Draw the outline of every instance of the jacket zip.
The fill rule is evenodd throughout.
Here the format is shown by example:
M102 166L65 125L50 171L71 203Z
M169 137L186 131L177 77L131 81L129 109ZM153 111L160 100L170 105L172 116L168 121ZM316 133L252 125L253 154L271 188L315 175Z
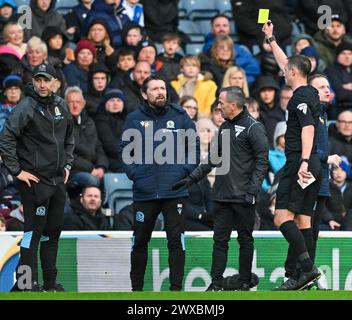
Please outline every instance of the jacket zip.
M50 111L49 106L48 108L48 112L50 115L52 119L53 136L56 146L57 152L57 156L56 173L57 173L59 166L59 148L57 139L55 135L55 123L54 118ZM53 177L53 182L55 186L56 184L55 177Z

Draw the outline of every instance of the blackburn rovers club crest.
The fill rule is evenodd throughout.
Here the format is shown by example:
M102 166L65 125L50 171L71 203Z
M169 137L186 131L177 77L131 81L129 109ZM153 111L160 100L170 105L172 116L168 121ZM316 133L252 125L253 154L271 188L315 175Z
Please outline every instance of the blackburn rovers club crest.
M167 121L166 127L168 128L166 129L174 129L175 127L175 125L174 121L170 120L171 121Z

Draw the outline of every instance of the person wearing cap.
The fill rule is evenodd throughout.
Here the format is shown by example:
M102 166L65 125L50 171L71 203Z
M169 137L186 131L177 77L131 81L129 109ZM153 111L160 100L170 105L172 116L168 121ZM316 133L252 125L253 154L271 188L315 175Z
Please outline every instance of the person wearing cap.
M31 11L31 28L26 28L24 31L25 35L25 39L27 40L34 36L41 37L45 29L50 26L55 26L59 27L62 31L66 31L66 24L64 19L62 15L55 10L55 5L56 7L57 0L49 0L45 1L35 0L30 0L29 4Z
M253 87L255 91L255 97L259 104L260 108L260 120L264 125L268 135L270 145L273 146L273 136L275 129L276 124L281 121L285 121L285 115L284 111L280 108L279 101L279 91L280 87L276 81L272 76L260 76L256 81Z
M336 166L331 169L331 178L329 185L331 196L327 199L326 206L322 216L322 222L320 225L320 230L337 231L352 231L352 186L350 182L351 165L345 156L341 156L341 162L340 166Z
M2 88L2 97L0 105L0 131L2 131L6 120L10 114L15 108L23 96L23 84L21 78L17 75L12 74L5 77L3 81Z
M108 89L100 103L97 113L94 117L98 135L109 161L109 165L108 170L112 172L123 172L121 160L118 154L118 147L122 134L122 130L127 114L124 106L126 98L123 92L118 89Z
M77 86L81 88L84 94L88 91L88 74L90 66L96 61L96 49L94 45L90 40L86 39L81 39L77 44L75 51L75 61L69 64L65 65L63 71L68 84L68 86Z
M90 185L100 187L103 180L104 174L108 167L108 160L98 136L95 124L92 118L88 115L84 109L86 104L82 91L79 87L75 86L76 87L68 87L65 92L65 99L74 122L74 135L75 141L74 158L70 178L69 185L74 187L81 188Z
M108 68L104 64L100 63L95 63L90 66L88 76L88 91L84 95L86 102L85 110L90 116L94 116L97 112L102 99L106 92L110 82L110 73Z
M137 46L137 61L145 61L149 63L152 69L152 74L155 75L157 71L155 61L156 63L157 49L155 43L149 40L141 40Z
M188 190L171 190L172 185L177 181L188 175L199 163L199 140L196 134L194 123L180 106L169 102L167 98L168 93L165 81L157 76L150 76L144 80L141 91L144 102L140 104L137 110L128 114L123 129L119 152L127 175L133 182L133 207L134 211L133 242L131 257L131 270L130 275L132 287L132 291L142 291L144 286L144 278L148 257L148 244L157 218L160 212L163 213L168 241L169 261L170 272L169 277L171 291L178 291L182 290L185 261L184 230L184 223L185 215L183 210L185 199L188 195ZM172 156L162 160L158 155L161 155L167 142L167 153ZM183 139L185 130L189 134L186 148ZM150 152L141 151L150 148ZM130 147L136 144L136 149Z
M24 216L25 220L24 233L21 243L19 266L30 266L32 274L32 282L24 284L20 281L16 282L12 291L41 291L38 281L37 256L40 243L40 257L43 273L43 289L47 291L64 291L63 287L56 282L57 278L56 259L66 197L66 183L69 177L73 159L74 139L72 118L63 99L53 93L52 89L56 76L55 68L46 64L40 64L34 68L32 75L32 83L26 86L26 95L20 102L7 120L0 137L0 154L6 166L12 175L17 178L22 203L24 207ZM17 273L17 281L21 277L22 273Z
M340 15L334 13L331 17L331 24L323 30L318 31L314 36L314 40L316 41L316 47L321 59L324 61L327 66L334 63L336 56L336 49L339 44L343 41L352 43L352 38L346 34L346 27Z
M325 71L326 76L327 75L332 87L334 91L337 104L337 113L347 110L352 108L352 43L347 42L343 41L337 46L336 51L336 60L334 64L329 66Z

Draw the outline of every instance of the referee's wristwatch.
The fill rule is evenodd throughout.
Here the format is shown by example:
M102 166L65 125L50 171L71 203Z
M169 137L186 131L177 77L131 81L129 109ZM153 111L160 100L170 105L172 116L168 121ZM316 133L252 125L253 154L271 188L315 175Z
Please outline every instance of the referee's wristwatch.
M271 37L265 39L265 41L268 45L269 44L274 41L276 41L276 40L275 36L271 36Z
M300 163L301 166L302 162L306 162L308 164L309 163L309 159L305 158L301 158Z

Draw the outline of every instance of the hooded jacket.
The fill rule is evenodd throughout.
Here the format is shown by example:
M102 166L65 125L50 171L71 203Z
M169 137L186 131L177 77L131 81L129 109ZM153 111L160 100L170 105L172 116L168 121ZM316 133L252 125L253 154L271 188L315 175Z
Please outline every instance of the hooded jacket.
M37 176L44 182L48 184L54 184L63 181L64 167L72 167L73 159L74 139L72 118L63 99L54 94L46 98L42 98L35 92L33 87L29 86L26 91L26 97L22 99L10 116L0 137L0 153L6 166L13 176L17 176L22 170L28 171Z
M64 33L66 29L66 24L64 19L62 15L55 11L56 0L51 1L49 9L45 12L39 9L37 4L37 0L30 0L30 6L32 13L31 21L31 25L32 29L25 28L24 33L26 41L27 41L33 36L41 37L45 29L50 26L55 26L60 28Z
M122 29L125 23L129 21L128 15L123 14L124 9L121 3L115 11L114 4L108 4L103 0L95 0L92 5L92 8L88 14L86 20L86 30L91 25L92 21L98 18L105 20L109 26L112 34L113 35L112 46L116 49L120 47L122 43L121 34Z
M126 163L132 159L127 158L125 147L130 146L131 141L126 138L122 139L120 145L120 154L126 174L133 182L133 197L134 201L146 201L150 200L175 198L188 196L188 189L176 190L171 189L173 184L189 175L197 166L200 158L199 139L196 135L195 125L184 110L177 105L171 103L167 103L158 116L148 104L142 103L138 109L127 116L123 130L123 133L130 129L134 129L134 132L141 134L136 137L141 142L141 146L137 141L131 143L137 143L136 149L134 153L138 152L137 148L141 151L142 159L138 159L130 164ZM155 156L160 149L165 150L166 146L168 152L172 148L171 152L173 163L168 162L161 164L157 163ZM182 144L178 132L181 128L185 130L191 129L194 133L194 143L188 142L188 147ZM162 133L166 139L160 139L155 136L157 130L159 135ZM145 152L146 148L151 148L150 152ZM178 154L182 157L183 161L178 158ZM195 163L188 161L189 157ZM152 159L145 159L151 155Z

